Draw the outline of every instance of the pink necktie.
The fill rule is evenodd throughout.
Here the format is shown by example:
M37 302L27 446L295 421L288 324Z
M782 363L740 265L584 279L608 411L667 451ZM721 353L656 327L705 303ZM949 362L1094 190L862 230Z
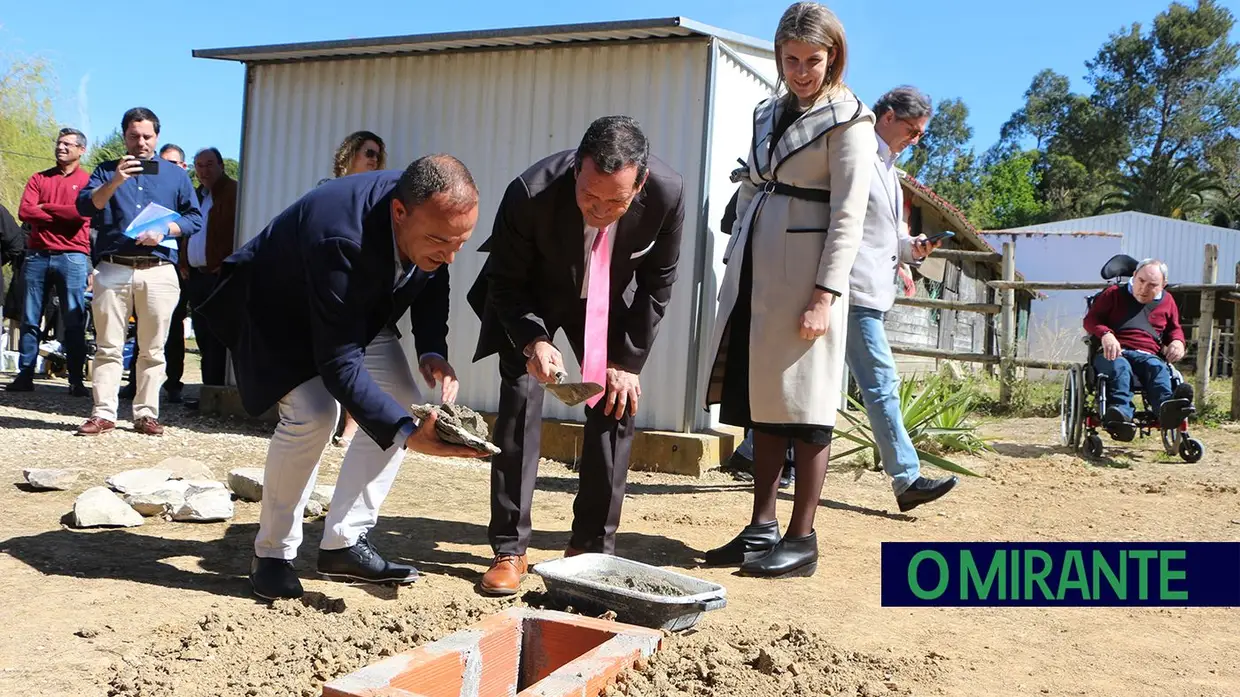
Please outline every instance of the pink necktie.
M610 248L607 228L599 229L591 249L587 295L583 360L582 365L583 381L606 386L608 322L610 283ZM587 406L594 407L606 392L594 396L586 401Z

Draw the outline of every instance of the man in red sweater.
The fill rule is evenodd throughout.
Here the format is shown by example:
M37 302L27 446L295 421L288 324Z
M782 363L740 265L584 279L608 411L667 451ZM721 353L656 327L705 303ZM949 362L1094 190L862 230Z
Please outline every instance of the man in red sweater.
M5 389L12 391L30 391L34 390L33 375L38 353L45 287L53 284L58 292L64 323L64 337L60 337L66 351L71 395L90 397L91 393L83 384L86 353L85 332L85 292L90 268L90 221L78 213L76 202L78 194L88 183L90 173L80 168L79 163L86 149L86 139L80 130L65 128L60 130L55 149L56 166L33 175L27 183L20 202L19 218L32 227L27 241L23 273L26 286L20 344L19 375Z
M1158 415L1163 404L1172 398L1192 400L1191 386L1183 382L1172 395L1170 365L1185 356L1185 340L1176 303L1169 293L1163 292L1167 282L1167 266L1159 260L1146 259L1140 263L1128 284L1109 287L1095 299L1084 321L1085 330L1100 339L1102 350L1094 359L1094 368L1107 378L1107 410L1103 418L1104 424L1118 440L1131 440L1133 436L1133 375L1137 377L1143 386L1151 409Z

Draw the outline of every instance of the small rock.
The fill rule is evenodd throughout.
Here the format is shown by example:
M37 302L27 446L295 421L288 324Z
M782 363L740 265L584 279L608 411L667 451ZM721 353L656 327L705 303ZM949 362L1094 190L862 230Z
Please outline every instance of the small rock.
M171 477L171 472L167 470L154 468L144 468L124 471L107 478L106 482L109 487L123 494L134 494L149 493L160 489Z
M755 667L762 673L770 675L775 675L785 672L792 662L784 653L772 647L764 647L760 648Z
M73 513L74 526L79 528L109 526L130 527L142 525L144 521L141 515L106 487L96 486L87 490L77 497L74 504Z
M171 479L186 480L210 480L214 478L212 471L202 462L188 458L180 457L171 457L159 463L156 468L168 470L171 474Z
M88 639L98 637L98 631L94 629L90 628L84 628L76 631L75 636Z
M228 488L242 500L254 502L259 502L262 498L262 493L264 472L263 468L236 468L228 472L227 482Z
M329 510L331 500L334 495L335 485L316 485L311 493L310 500L321 504L324 511Z
M1232 519L1229 524L1236 525L1240 525L1240 519Z
M26 481L32 488L40 490L68 490L76 485L82 473L78 470L60 469L23 469L23 475Z
M215 488L199 489L191 487L186 493L185 499L182 505L171 514L174 521L207 522L230 520L234 514L234 506L230 492L222 488Z
M438 405L425 404L412 406L412 413L420 419L425 419L434 411L437 415L435 426L436 433L443 442L463 445L482 452L498 454L501 450L489 441L489 428L480 414L465 406L453 403Z
M304 510L304 517L311 518L322 516L324 513L324 508L323 504L313 499L307 501Z

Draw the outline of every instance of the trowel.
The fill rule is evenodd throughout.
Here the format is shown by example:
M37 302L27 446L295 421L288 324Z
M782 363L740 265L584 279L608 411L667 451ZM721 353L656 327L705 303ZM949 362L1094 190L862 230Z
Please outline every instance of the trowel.
M579 404L604 391L603 386L593 382L566 383L568 373L557 371L555 384L544 384L545 389L565 404L571 407Z

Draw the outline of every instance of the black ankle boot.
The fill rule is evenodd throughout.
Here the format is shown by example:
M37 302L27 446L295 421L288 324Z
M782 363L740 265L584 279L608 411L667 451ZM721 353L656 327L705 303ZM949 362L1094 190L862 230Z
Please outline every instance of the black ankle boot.
M818 546L815 531L806 536L795 538L785 536L768 554L741 565L740 570L741 575L777 578L813 575L816 570L818 557Z
M706 564L710 566L733 566L740 565L764 555L776 546L781 539L777 520L765 523L748 525L732 540L723 546L707 551L704 556Z

